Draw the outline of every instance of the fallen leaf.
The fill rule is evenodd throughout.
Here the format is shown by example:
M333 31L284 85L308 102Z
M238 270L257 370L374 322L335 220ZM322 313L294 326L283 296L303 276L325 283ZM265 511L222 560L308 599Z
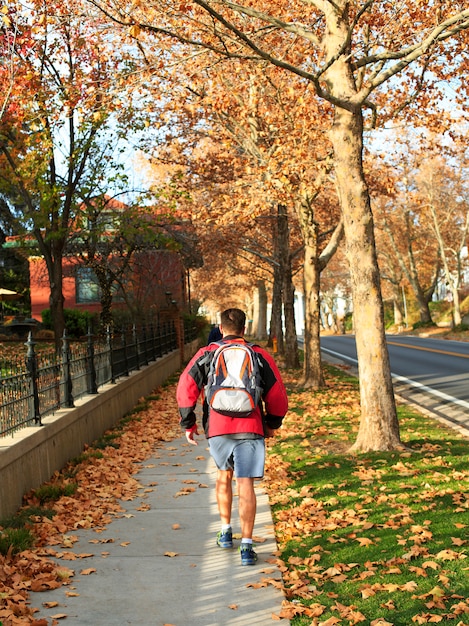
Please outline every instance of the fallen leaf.
M360 537L355 539L357 540L355 541L359 542L360 546L365 547L370 546L368 545L373 545L374 543L372 540L366 537Z

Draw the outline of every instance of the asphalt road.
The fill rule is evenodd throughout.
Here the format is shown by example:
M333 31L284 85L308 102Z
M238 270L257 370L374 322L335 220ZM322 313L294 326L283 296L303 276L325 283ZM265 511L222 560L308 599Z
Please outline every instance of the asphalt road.
M393 381L396 392L408 399L435 412L441 416L469 428L469 342L463 342L424 338L412 336L400 336L388 335L387 340ZM321 348L324 354L353 365L358 364L354 335L321 336Z

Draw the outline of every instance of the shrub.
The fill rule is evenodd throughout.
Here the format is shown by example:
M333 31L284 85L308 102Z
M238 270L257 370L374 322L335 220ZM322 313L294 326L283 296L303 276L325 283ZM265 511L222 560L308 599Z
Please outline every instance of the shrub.
M64 309L64 317L67 336L71 338L79 338L87 334L89 326L91 325L95 317L96 316L87 311L72 309ZM43 324L46 329L53 329L52 321L52 317L50 309L45 309L41 313Z

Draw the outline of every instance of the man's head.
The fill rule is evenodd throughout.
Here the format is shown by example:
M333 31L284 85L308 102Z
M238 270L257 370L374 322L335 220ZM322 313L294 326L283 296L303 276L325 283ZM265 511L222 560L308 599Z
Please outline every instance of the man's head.
M244 333L246 320L246 316L244 312L237 308L229 308L221 313L220 322L220 326L223 336L232 335L242 336Z

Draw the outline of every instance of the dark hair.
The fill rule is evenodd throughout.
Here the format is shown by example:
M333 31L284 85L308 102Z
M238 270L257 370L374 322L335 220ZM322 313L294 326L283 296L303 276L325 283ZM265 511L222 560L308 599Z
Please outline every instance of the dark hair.
M241 335L245 327L246 320L246 316L244 312L237 308L229 308L221 313L221 325L223 328L224 334L228 333L232 334Z

